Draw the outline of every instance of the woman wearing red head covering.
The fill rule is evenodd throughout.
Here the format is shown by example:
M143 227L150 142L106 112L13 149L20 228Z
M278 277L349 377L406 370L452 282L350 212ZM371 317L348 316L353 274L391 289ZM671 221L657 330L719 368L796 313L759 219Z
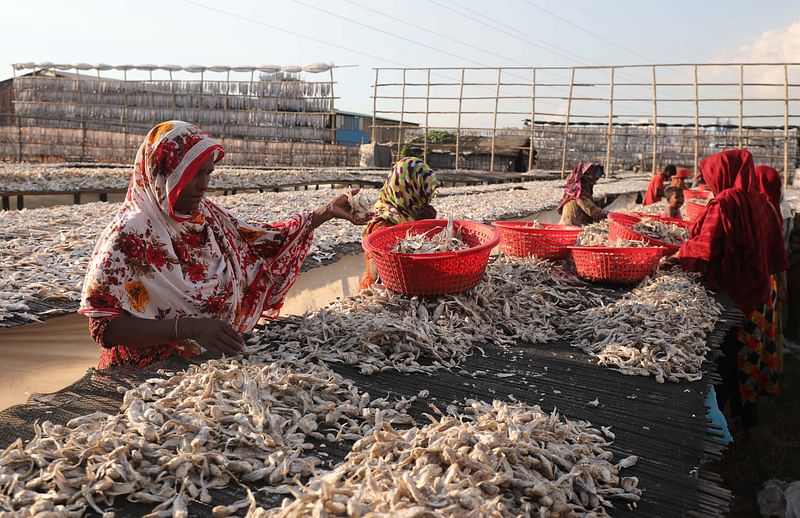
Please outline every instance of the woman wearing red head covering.
M182 121L169 121L158 124L148 134L137 153L126 200L102 234L94 250L84 282L80 312L89 317L91 335L102 348L99 369L122 364L140 368L172 356L190 357L199 353L201 347L213 353L237 354L245 345L240 333L250 331L261 317L276 318L312 243L314 228L334 217L353 221L346 195L341 195L319 209L295 214L287 221L269 224L243 222L204 196L215 164L225 156L223 147L197 127Z
M787 269L787 260L778 217L770 204L758 191L752 157L748 151L739 149L725 151L704 159L700 165L703 178L715 196L708 204L706 212L697 220L690 237L682 246L678 254L665 262L679 262L685 270L702 273L708 286L729 296L746 315L743 325L727 338L723 348L725 352L721 372L724 381L735 383L738 379L738 390L719 390L720 404L730 395L733 414L741 413L745 425L755 425L755 401L760 391L778 394L774 309L777 296L774 274ZM731 370L736 374L731 382Z
M669 181L676 172L676 167L670 163L669 165L665 166L663 171L655 174L651 179L646 191L642 204L643 205L650 205L658 202L664 197L665 181Z

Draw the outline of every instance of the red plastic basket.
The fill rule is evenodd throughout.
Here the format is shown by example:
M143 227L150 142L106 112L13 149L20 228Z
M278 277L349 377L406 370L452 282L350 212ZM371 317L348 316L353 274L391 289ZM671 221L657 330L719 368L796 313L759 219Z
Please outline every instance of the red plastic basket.
M580 228L562 225L541 223L535 225L528 222L495 222L494 225L500 233L500 249L503 254L514 256L523 257L532 255L544 259L566 259L569 255L568 246L574 245L581 231Z
M663 255L671 255L675 253L679 250L679 246L666 243L637 232L630 227L619 223L615 221L610 221L608 239L611 242L619 239L630 240L636 240L643 241L654 247L662 247Z
M612 283L635 283L654 273L664 250L659 247L631 248L599 247L586 247L574 246L570 248L577 272L580 277L592 281Z
M694 222L704 213L707 207L706 205L690 202L685 203L685 212L687 220Z
M456 220L454 224L456 230L461 230L461 239L471 247L465 250L432 254L406 254L392 251L397 242L409 235L414 235L428 232L432 234L446 227L448 220L438 219L405 223L381 229L367 236L363 241L362 247L373 256L382 283L392 291L412 295L439 295L467 291L479 283L483 276L491 251L500 241L499 233L493 227L470 221Z
M663 216L657 215L649 215L648 218L655 220L680 226L687 229L691 229L694 223L682 219Z
M712 194L710 191L699 190L686 189L684 192L684 197L686 200L697 199L709 199Z
M612 212L607 216L611 221L615 221L624 225L632 225L641 221L641 216L634 214Z

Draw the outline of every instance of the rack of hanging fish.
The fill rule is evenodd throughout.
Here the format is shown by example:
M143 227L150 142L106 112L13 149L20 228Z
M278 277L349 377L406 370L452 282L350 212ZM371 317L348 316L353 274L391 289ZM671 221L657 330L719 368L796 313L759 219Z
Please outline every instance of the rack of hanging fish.
M0 482L0 510L23 513L100 514L113 507L119 515L178 516L364 516L373 511L387 516L464 515L489 508L499 516L723 516L731 497L702 466L717 451L707 445L714 433L706 422L704 402L710 354L741 316L727 301L714 299L691 275L678 272L657 275L633 289L599 289L580 280L559 264L532 258L497 257L490 262L485 280L467 293L426 298L401 296L377 287L309 314L261 326L249 337L244 358L169 362L141 372L125 371L92 372L67 389L0 413ZM610 363L601 355L625 348L625 364ZM581 324L603 335L588 338ZM659 381L657 372L673 374ZM637 333L619 331L634 326Z
M81 205L66 205L23 211L0 211L0 243L5 251L0 256L0 327L24 324L76 309L88 260L100 233L119 208L120 203L90 203ZM486 222L525 217L533 213L554 209L561 196L564 187L560 180L439 188L434 203L441 214L451 214L458 218ZM214 197L214 201L246 220L261 221L279 221L293 213L322 205L333 196L329 190L311 190L244 194ZM342 256L360 250L361 228L340 220L333 220L315 231L315 239L306 264L309 268L333 262ZM647 185L647 178L621 178L604 182L596 187L596 195L609 197L641 191ZM378 197L378 189L366 188L361 191L374 203ZM43 308L39 304L56 306Z
M49 145L51 152L70 153L83 159L125 159L113 155L114 148L104 150L102 141L110 139L107 133L119 133L127 157L139 142L130 143L128 136L143 136L156 122L176 119L192 121L219 138L227 139L233 155L244 163L262 163L265 150L251 143L261 141L323 145L335 142L334 77L332 64L315 64L304 67L283 67L271 66L251 67L151 65L125 65L117 66L80 64L24 63L14 65L15 77L11 80L13 111L3 116L11 120L9 127L14 130L2 135L2 156L15 157L19 160L46 159ZM314 148L299 146L293 150L299 157ZM57 144L72 146L64 150L54 151L55 140L62 140ZM357 165L350 163L333 162L338 165Z

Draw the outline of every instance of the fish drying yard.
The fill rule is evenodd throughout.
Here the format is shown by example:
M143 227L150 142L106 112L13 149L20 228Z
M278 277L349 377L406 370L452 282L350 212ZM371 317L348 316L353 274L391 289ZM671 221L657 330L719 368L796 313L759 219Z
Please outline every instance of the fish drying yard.
M716 299L687 274L661 274L634 289L588 284L563 263L493 256L482 284L465 294L434 297L409 297L378 289L335 300L315 311L262 324L248 337L245 357L220 360L171 360L138 372L125 369L94 371L57 393L37 397L0 413L0 483L4 488L0 509L80 514L115 509L116 516L163 515L196 515L305 516L317 512L355 516L374 510L397 516L416 516L431 507L456 515L490 500L502 514L690 516L720 516L732 497L703 466L721 456L713 440L717 431L705 418L704 396L713 377L709 363L724 332L741 317L727 300ZM115 203L89 203L0 212L3 245L0 326L24 325L76 310L85 268L97 237L119 206ZM439 214L485 222L541 216L553 210L561 195L563 181L523 178L507 183L440 188L436 202ZM213 200L246 220L280 220L303 208L317 206L349 185L367 185L378 173L353 171L337 177L329 174L320 190L280 190L287 185L308 181L311 171L258 171L253 177L279 191L218 196ZM341 257L360 251L360 228L335 222L318 229L305 269L334 268ZM646 178L628 172L599 182L595 196L629 205L646 185ZM521 448L520 437L539 445L531 462ZM101 175L86 188L109 188L111 177ZM219 185L232 190L257 183L236 174L241 183ZM69 462L82 451L93 452L77 466ZM361 193L374 200L378 191L365 186Z

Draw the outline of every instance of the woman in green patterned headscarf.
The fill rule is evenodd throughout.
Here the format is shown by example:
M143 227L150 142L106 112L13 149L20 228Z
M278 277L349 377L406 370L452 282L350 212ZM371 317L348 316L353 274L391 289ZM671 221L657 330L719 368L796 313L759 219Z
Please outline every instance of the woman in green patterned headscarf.
M425 219L432 219L436 217L437 213L430 203L438 184L433 171L425 162L418 158L408 157L400 160L396 163L383 185L378 201L374 204L374 215L362 232L362 239L376 230L401 223ZM367 288L377 280L377 272L369 253L365 254L366 270L360 284L361 289Z

